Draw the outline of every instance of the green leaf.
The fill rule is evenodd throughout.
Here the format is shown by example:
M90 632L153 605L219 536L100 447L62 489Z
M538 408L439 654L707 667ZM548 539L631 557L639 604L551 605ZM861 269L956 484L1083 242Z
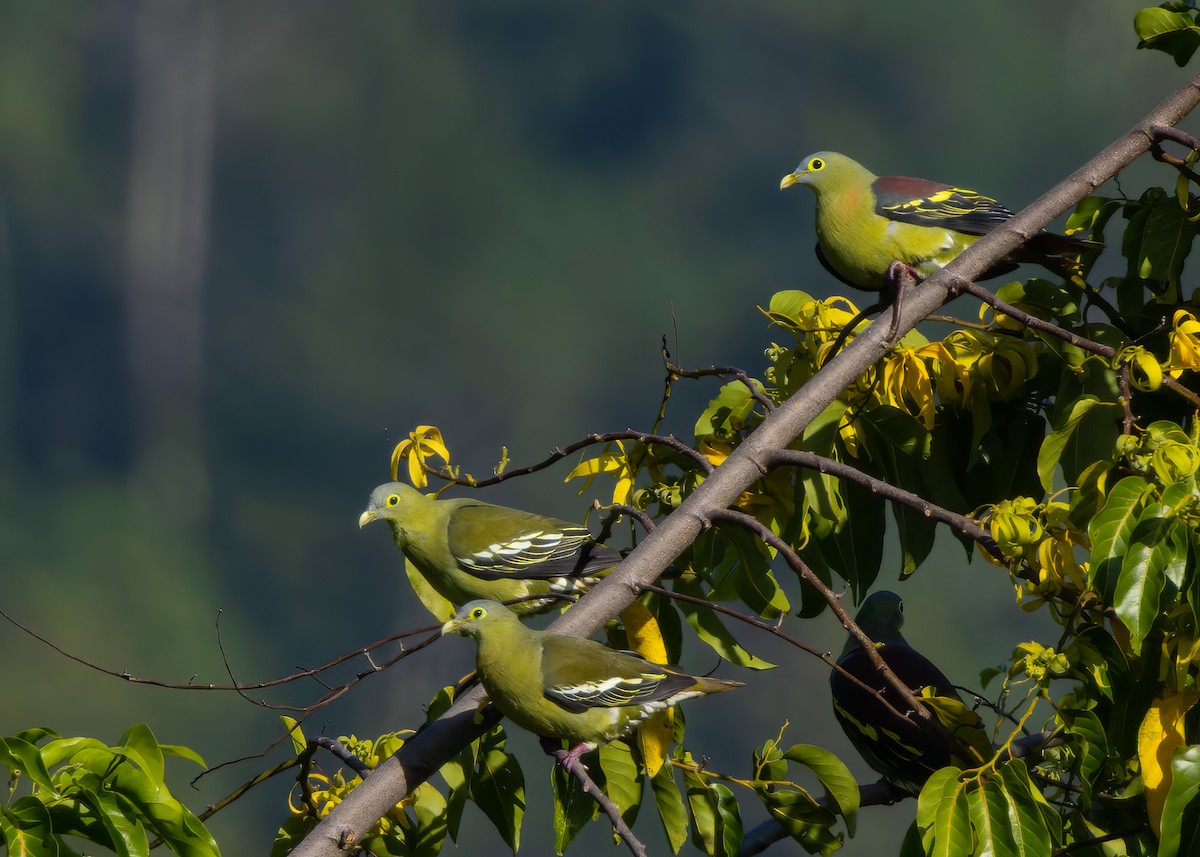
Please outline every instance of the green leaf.
M1078 782L1081 792L1084 810L1090 805L1092 800L1093 785L1103 767L1108 755L1108 743L1103 724L1093 711L1063 709L1062 714L1068 725L1069 732L1078 741Z
M277 833L270 852L269 857L287 857L318 823L318 819L306 814L289 814L288 818L283 822Z
M798 326L798 322L805 304L813 302L814 298L806 292L799 290L782 290L772 295L768 308L763 311L773 323L795 330Z
M1172 10L1159 6L1143 8L1137 12L1134 19L1134 28L1139 40L1137 49L1152 49L1164 52L1171 56L1179 67L1185 66L1200 45L1200 32L1191 16L1185 12Z
M163 783L165 775L165 766L162 752L154 735L146 724L135 724L126 730L119 743L121 750L136 762L150 780L159 784Z
M1088 394L1076 399L1067 410L1059 412L1054 430L1045 437L1038 455L1037 470L1043 489L1050 493L1053 489L1053 477L1067 443L1071 438L1086 414L1097 406L1113 406L1112 402L1102 402L1095 396Z
M967 804L976 839L975 853L988 854L992 857L1017 857L1023 853L1018 847L1009 818L1010 803L1000 780L994 777L982 782L976 781L975 787L966 790Z
M674 765L667 764L662 767L659 772L651 781L656 806L672 851L677 854L688 837L689 827L688 813L674 776Z
M551 779L554 798L554 823L556 853L562 855L581 829L598 815L599 809L595 802L583 792L579 782L559 765L554 764L551 771Z
M1114 595L1114 608L1130 632L1130 646L1134 655L1140 652L1142 642L1150 631L1159 612L1159 604L1166 580L1167 567L1172 566L1186 566L1187 544L1183 527L1176 518L1168 517L1169 509L1158 502L1147 506L1141 514L1129 538L1129 546L1123 559Z
M948 767L935 772L925 784L918 798L917 820L922 832L922 840L926 853L932 857L960 857L971 854L973 841L969 811L964 793L964 785L959 782L960 768Z
M605 782L605 793L616 805L626 823L632 825L637 816L642 794L642 779L630 745L625 741L617 740L599 748L598 755Z
M685 619L702 641L713 649L724 659L735 665L757 670L773 669L774 665L751 654L739 644L732 634L723 624L715 612L702 606L681 601L678 606ZM705 597L703 589L696 583L679 580L673 585L676 591L698 597Z
M52 792L55 791L47 766L44 764L41 752L35 745L18 737L0 738L0 763L11 769L13 775L20 774L27 776L38 786Z
M6 852L11 857L60 857L59 840L55 834L49 813L41 801L31 796L25 796L14 801L10 807L0 808L0 828L3 832Z
M694 771L685 768L682 773L692 820L692 840L694 845L708 855L715 857L722 852L724 845L717 797L706 781Z
M818 804L807 792L801 789L768 788L760 785L756 787L756 792L773 818L780 822L786 832L798 842L810 853L829 855L840 849L843 837L832 833L831 828L836 822L837 817L831 812Z
M784 754L785 759L796 762L806 767L816 775L846 823L847 831L852 838L855 833L856 817L859 806L860 792L855 778L837 756L815 745L797 744L788 749Z
M1128 261L1127 279L1131 281L1143 280L1160 300L1174 304L1179 298L1180 278L1184 264L1200 225L1191 221L1176 199L1157 186L1145 192L1131 215L1124 234L1122 250Z
M743 837L743 824L740 814L740 807L731 789L721 783L711 783L710 788L717 798L717 810L720 821L721 839L721 847L716 851L714 856L734 857L739 853Z
M1088 532L1092 547L1089 574L1089 584L1105 595L1105 604L1111 604L1123 558L1129 546L1132 534L1141 512L1143 500L1152 489L1151 485L1139 476L1127 476L1111 489L1102 509L1090 522Z
M519 848L521 828L525 807L524 782L523 774L516 757L504 751L506 739L502 726L498 726L480 738L476 770L471 778L470 787L472 799L491 821L515 855Z
M444 765L439 771L447 786L446 798L447 804L446 817L447 831L453 841L457 840L462 814L470 792L470 783L474 769L474 752L472 747L467 747ZM472 744L477 745L478 741Z
M698 419L694 428L695 437L702 438L714 435L723 436L739 432L751 422L758 403L745 383L737 380L725 384ZM760 393L763 386L752 378Z
M1004 787L1002 793L1009 804L1008 814L1014 839L1018 849L1017 853L1029 857L1051 854L1057 839L1047 825L1047 819L1057 817L1046 802L1039 789L1030 781L1027 768L1020 759L1009 762L999 768L1000 777Z
M440 851L448 833L447 820L447 802L444 795L427 782L420 785L413 796L412 810L416 821L415 826L405 831L406 857L435 857ZM519 841L519 820L518 822L517 838Z
M1191 855L1200 852L1200 772L1200 744L1177 749L1171 759L1171 785L1164 804L1160 837L1159 857L1175 857L1179 855Z

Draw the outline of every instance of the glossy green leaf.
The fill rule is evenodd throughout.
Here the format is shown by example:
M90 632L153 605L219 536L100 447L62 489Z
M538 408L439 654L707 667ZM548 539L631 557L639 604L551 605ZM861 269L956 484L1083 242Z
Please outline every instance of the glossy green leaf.
M674 766L667 764L662 767L659 772L651 781L651 785L658 813L673 854L678 853L683 844L687 841L689 833L689 821L687 809L676 782Z
M755 789L771 816L780 822L785 831L809 853L829 855L841 848L842 835L833 833L831 829L838 817L823 807L805 791L788 788L768 788L760 786Z
M554 798L554 814L553 821L556 853L561 855L584 826L598 816L599 810L594 801L584 793L578 781L564 770L561 765L554 764L551 770L551 780Z
M715 612L700 605L679 602L679 610L700 639L726 660L735 665L757 670L773 669L775 665L753 655L740 645L729 630L724 625ZM674 587L677 591L698 597L705 597L705 591L697 584L684 581L676 581Z
M289 814L278 830L268 857L287 857L318 823L317 819L307 814Z
M1177 749L1171 759L1171 785L1165 801L1159 840L1160 844L1159 857L1173 857L1200 853L1200 744Z
M49 813L40 800L30 796L17 799L9 806L0 808L0 830L3 834L8 857L60 857L59 841L55 834Z
M922 842L926 852L931 857L960 857L971 854L973 842L969 810L964 792L965 786L958 781L962 771L953 767L948 767L935 772L925 784L918 797L917 822L922 832Z
M739 853L743 837L743 824L740 813L740 808L733 791L722 783L714 782L709 785L717 800L717 810L720 821L720 847L714 854L734 857Z
M21 774L30 778L33 783L49 791L54 791L49 772L43 760L40 750L33 744L18 737L0 738L0 763L11 769L12 775Z
M421 784L415 792L411 806L416 822L415 826L405 831L406 857L435 857L440 851L448 833L447 818L447 802L444 795L427 782ZM520 823L518 819L516 839L519 840L519 829Z
M698 419L694 427L695 436L701 438L714 435L721 436L728 435L742 430L753 418L754 410L758 405L749 388L740 379L723 385L718 393ZM760 392L763 387L755 380Z
M447 786L446 797L447 804L446 817L447 831L452 840L457 841L463 811L470 793L470 784L474 771L474 752L469 746L441 767L439 771Z
M974 787L964 790L975 838L975 853L992 855L990 857L1024 857L1014 837L1009 815L1010 803L1000 780L991 777L985 781L972 783Z
M1019 854L1029 857L1051 854L1058 838L1047 825L1047 818L1057 818L1056 814L1047 803L1036 785L1031 782L1026 766L1020 759L1009 762L999 768L1004 797L1009 803L1009 818L1012 832Z
M1114 608L1130 633L1130 646L1134 655L1140 651L1142 642L1153 626L1159 612L1159 603L1165 585L1168 566L1186 566L1187 544L1182 526L1177 519L1168 516L1169 509L1158 503L1145 506L1129 538L1129 546L1122 561L1114 595Z
M723 852L724 842L717 797L706 781L698 773L685 768L682 772L687 799L692 821L692 841L695 846L706 854L715 857Z
M1084 395L1072 402L1069 408L1059 413L1055 421L1054 430L1045 436L1038 455L1037 470L1043 489L1048 492L1052 491L1054 474L1067 444L1088 412L1098 406L1110 407L1114 403L1101 401L1094 395Z
M767 309L763 311L773 323L795 330L805 304L813 302L814 298L809 294L801 290L781 290L772 295Z
M854 836L860 797L859 787L853 775L839 758L825 749L810 744L798 744L789 748L784 754L785 759L799 763L814 773L845 820L847 831L852 838Z
M1062 714L1068 725L1068 730L1077 743L1079 784L1084 808L1091 804L1093 785L1107 758L1108 752L1108 743L1103 724L1094 712L1083 710L1064 710Z
M605 793L616 805L626 823L632 825L637 816L642 796L642 777L631 747L626 741L617 740L599 748L598 753L600 765L604 775Z
M122 751L138 765L150 780L156 783L163 783L165 775L165 765L161 748L149 727L145 724L135 724L125 731L119 743Z
M470 782L470 788L472 799L486 815L515 854L519 849L521 829L525 808L524 780L523 773L515 756L504 751L506 737L501 727L497 727L480 738L476 768Z
M1134 528L1140 516L1144 499L1152 489L1151 485L1139 476L1127 476L1112 487L1102 509L1090 523L1088 531L1092 547L1091 559L1089 569L1089 584L1106 595L1106 603L1110 603L1117 581L1124 556L1128 548Z
M1200 31L1191 15L1185 12L1153 6L1141 9L1135 15L1134 28L1139 40L1137 48L1158 50L1169 54L1180 67L1185 66L1200 45Z
M1180 278L1184 264L1200 225L1191 221L1174 196L1157 187L1144 193L1129 219L1123 238L1122 251L1129 263L1127 279L1146 281L1152 292L1164 301L1175 301L1179 296Z

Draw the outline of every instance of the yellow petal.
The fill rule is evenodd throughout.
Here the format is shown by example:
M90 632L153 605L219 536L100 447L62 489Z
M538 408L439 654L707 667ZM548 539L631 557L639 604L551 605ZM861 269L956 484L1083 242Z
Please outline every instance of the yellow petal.
M1138 735L1138 753L1146 796L1147 807L1152 828L1156 836L1160 835L1163 808L1171 783L1171 757L1175 750L1184 744L1183 727L1183 718L1196 702L1200 692L1193 687L1180 692L1169 692L1150 706L1139 728Z

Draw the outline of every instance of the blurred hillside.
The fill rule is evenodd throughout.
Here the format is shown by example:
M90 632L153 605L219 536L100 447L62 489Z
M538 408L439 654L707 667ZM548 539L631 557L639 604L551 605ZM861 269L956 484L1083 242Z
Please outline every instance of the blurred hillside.
M0 16L0 550L5 610L68 650L133 675L216 683L225 679L214 621L239 679L273 678L424 621L386 532L354 527L370 488L385 479L391 444L421 422L441 426L458 464L487 474L505 445L519 464L591 432L650 425L661 395L660 339L684 365L735 364L756 372L771 334L758 310L777 289L838 290L813 259L812 199L802 190L779 194L778 179L814 149L844 150L880 173L907 173L967 184L1019 208L1113 139L1184 78L1163 55L1133 51L1136 2L840 3L354 3L165 0L101 4L62 1L5 5ZM0 625L8 691L0 701L0 735L37 724L114 741L129 722L148 721L161 740L194 745L212 764L259 750L276 732L274 715L234 697L134 688L77 666L8 625ZM951 549L900 589L929 626L962 627L962 639L910 636L965 684L1030 631L1001 624L1010 611L1003 578ZM789 736L851 753L824 707L803 709L825 671L763 644L788 667L763 679L783 683L781 710L741 712L735 699L689 708L694 745L729 770L748 763L748 748L791 719ZM372 680L310 723L309 732L371 734L420 722L422 702L467 669L470 649L451 640ZM212 825L227 854L265 853L285 806L282 780L219 816ZM561 484L566 465L489 491L486 499L581 519L593 498ZM182 798L200 809L270 763L257 760L207 778ZM677 388L667 429L688 436L697 405L716 387ZM526 839L534 853L548 841L549 811L531 796ZM744 745L721 746L720 717L755 720ZM799 630L817 645L840 648L840 633L823 619ZM548 766L531 742L521 753L529 782L543 786ZM906 807L871 812L885 842ZM606 847L608 832L597 830L571 852ZM843 854L873 854L866 831ZM469 833L485 849L500 843L485 828ZM315 686L283 698L295 704L319 694Z

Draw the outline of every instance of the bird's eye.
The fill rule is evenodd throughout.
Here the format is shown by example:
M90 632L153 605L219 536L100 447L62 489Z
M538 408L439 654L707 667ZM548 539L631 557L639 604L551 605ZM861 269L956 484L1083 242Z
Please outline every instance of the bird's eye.
M808 170L811 172L819 171L826 165L822 158L812 158L808 165Z
M388 496L386 503L388 507L395 507L399 502L399 495L393 494Z
M482 618L486 615L486 611L480 607L476 607L471 613L471 619L478 619Z
M904 605L903 601L900 601L897 606L898 610L902 615L904 611Z

